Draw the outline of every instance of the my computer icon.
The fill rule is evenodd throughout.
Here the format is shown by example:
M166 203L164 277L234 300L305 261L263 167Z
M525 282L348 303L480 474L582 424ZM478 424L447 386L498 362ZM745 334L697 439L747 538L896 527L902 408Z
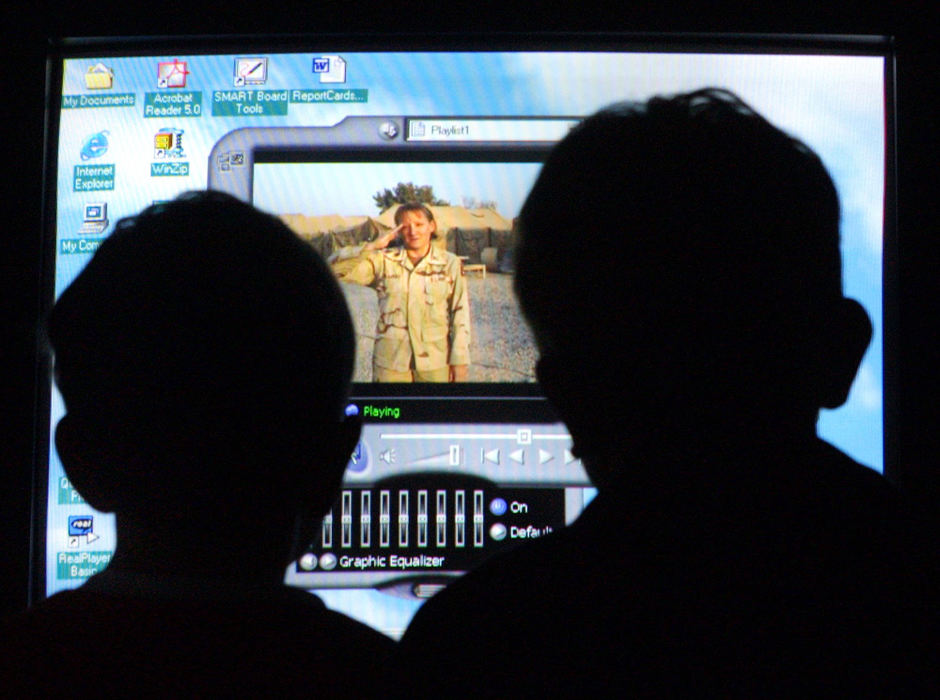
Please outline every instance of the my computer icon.
M108 226L109 222L107 215L107 203L99 202L86 204L84 210L83 223L79 230L79 234L100 234L104 232Z

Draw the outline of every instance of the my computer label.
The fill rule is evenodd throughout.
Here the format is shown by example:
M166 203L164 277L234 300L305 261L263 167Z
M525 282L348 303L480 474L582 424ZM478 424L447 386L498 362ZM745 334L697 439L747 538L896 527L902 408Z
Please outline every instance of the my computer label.
M104 240L103 238L78 238L76 239L63 239L60 243L60 253L65 254L90 253L95 252Z

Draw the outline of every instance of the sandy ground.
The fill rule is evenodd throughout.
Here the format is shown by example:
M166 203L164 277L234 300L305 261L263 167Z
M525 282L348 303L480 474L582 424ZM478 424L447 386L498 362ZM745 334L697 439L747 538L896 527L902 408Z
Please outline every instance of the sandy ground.
M471 365L469 371L469 382L533 382L536 354L534 342L517 306L512 289L512 275L488 272L484 280L479 274L469 273L467 279L471 310ZM370 382L372 377L372 352L378 311L375 292L370 288L343 282L342 287L349 304L357 334L357 354L354 382Z

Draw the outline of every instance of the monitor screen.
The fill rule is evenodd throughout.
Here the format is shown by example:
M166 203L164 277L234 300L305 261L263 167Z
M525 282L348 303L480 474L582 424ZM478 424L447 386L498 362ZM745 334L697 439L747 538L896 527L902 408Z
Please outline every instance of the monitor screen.
M287 583L308 589L333 607L397 639L423 600L490 555L571 524L594 494L564 425L557 421L534 380L536 349L512 291L518 213L548 151L578 121L610 103L713 86L730 89L775 124L817 151L835 181L842 205L841 239L845 294L860 301L873 321L874 335L846 405L819 415L818 434L877 471L884 471L884 260L894 232L890 226L892 85L890 44L879 39L765 38L701 39L625 37L601 41L572 37L553 50L523 50L509 38L443 51L405 45L403 38L376 42L253 43L238 47L184 41L165 43L62 44L52 58L48 251L46 307L68 286L120 219L187 190L215 189L231 193L280 218L322 255L341 279L358 334L351 412L361 414L365 425L333 508L306 552L284 572ZM410 199L427 204L436 225L432 246L458 256L459 274L425 282L460 286L465 345L456 364L466 364L465 376L412 373L404 382L381 371L392 351L379 340L391 319L382 304L383 290L357 273L362 246L394 230L397 205ZM92 510L67 479L52 442L53 427L65 411L53 386L42 409L39 460L43 487L36 492L35 597L77 586L107 565L116 543L113 516ZM590 230L572 232L590 241Z

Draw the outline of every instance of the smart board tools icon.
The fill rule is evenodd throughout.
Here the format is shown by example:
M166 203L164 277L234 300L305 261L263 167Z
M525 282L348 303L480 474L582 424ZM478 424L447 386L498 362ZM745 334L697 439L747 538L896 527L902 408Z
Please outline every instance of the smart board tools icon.
M267 73L267 58L261 57L254 57L252 58L237 58L235 62L234 77L233 83L235 87L241 87L251 85L260 85L266 83Z

